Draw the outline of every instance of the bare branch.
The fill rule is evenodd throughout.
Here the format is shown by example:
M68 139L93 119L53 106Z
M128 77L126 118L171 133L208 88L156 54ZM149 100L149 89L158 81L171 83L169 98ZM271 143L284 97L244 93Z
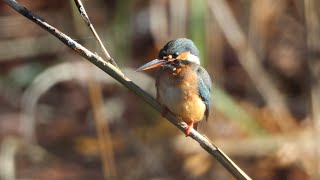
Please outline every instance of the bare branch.
M102 42L99 36L95 30L95 29L90 20L88 15L87 14L83 5L82 4L81 0L74 0L77 7L82 17L86 24L89 28L98 42L98 43L104 54L107 60L113 65L118 68L119 68L114 60L109 54Z
M115 79L119 82L142 98L146 102L150 105L155 109L160 112L162 111L162 107L157 101L138 86L129 79L117 68L111 64L105 61L97 55L91 52L78 43L73 40L69 37L55 28L33 14L28 10L13 0L4 0L7 4L18 12L32 21L56 37L65 44L74 50L83 57L85 58ZM235 163L207 138L196 131L193 128L190 133L190 137L197 141L203 149L204 149L215 158L237 179L245 180L251 178L242 171ZM183 122L176 116L169 112L164 116L168 120L182 131L185 131L187 127L187 124Z

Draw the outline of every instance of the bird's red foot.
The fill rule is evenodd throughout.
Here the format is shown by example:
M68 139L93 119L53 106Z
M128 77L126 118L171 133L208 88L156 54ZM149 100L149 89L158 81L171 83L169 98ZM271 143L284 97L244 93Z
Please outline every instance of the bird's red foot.
M188 124L188 126L185 130L186 137L190 135L191 130L193 127L194 123L192 120L191 123Z

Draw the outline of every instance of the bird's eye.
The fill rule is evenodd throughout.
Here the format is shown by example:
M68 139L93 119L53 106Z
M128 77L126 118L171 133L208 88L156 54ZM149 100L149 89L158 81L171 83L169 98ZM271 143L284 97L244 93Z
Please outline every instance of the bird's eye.
M174 58L177 58L179 55L179 53L176 53L172 54L173 59Z

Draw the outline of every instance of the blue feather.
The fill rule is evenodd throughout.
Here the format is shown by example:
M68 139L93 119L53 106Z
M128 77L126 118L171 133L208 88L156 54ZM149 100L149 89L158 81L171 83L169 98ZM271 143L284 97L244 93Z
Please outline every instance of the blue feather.
M211 80L209 75L206 70L202 67L200 66L198 70L197 71L198 81L198 85L199 95L205 104L206 108L205 115L206 120L208 120L209 113L210 113L211 95Z

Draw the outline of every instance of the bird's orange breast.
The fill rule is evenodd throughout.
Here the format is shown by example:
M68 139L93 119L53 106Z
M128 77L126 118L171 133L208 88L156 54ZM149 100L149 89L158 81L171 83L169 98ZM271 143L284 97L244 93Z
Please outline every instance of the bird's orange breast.
M197 76L196 72L191 69L187 66L185 66L173 72L172 70L168 69L160 69L158 74L157 81L157 98L160 103L168 108L172 112L179 116L187 123L192 121L197 122L203 119L206 107L199 95Z

